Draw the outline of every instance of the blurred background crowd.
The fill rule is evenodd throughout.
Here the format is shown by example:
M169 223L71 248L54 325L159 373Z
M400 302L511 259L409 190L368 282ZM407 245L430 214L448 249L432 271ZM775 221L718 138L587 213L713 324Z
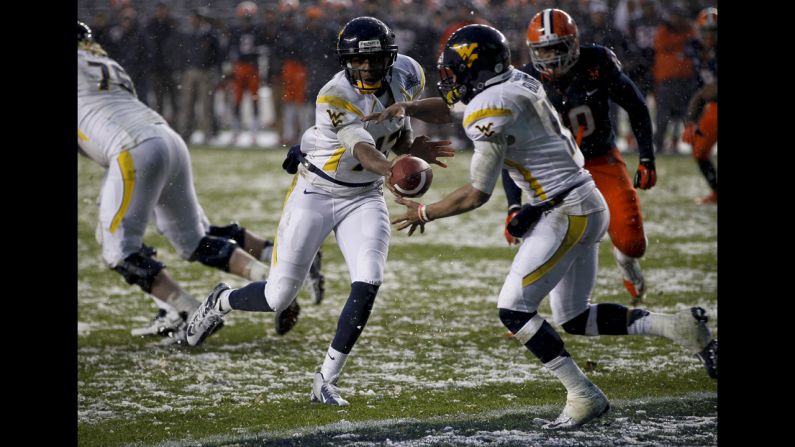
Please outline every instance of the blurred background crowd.
M699 83L687 42L699 36L694 22L700 10L708 6L718 7L717 0L664 1L648 0L376 0L189 1L121 0L78 0L78 19L90 25L95 37L112 58L118 61L133 79L139 99L159 112L191 144L249 147L273 147L298 143L302 132L314 123L314 103L318 90L340 69L335 52L337 33L348 20L363 15L378 17L395 31L400 52L416 59L426 71L426 97L436 95L436 58L447 37L459 27L472 23L487 23L501 30L510 41L514 67L520 67L530 60L525 42L528 22L536 12L549 7L562 9L570 14L578 25L581 44L594 43L609 47L616 53L625 71L645 93L655 125L654 147L657 153L688 152L689 146L679 143L686 105ZM634 150L634 143L624 111L616 109L619 150ZM416 131L451 137L463 147L468 143L456 129L429 129L418 123Z

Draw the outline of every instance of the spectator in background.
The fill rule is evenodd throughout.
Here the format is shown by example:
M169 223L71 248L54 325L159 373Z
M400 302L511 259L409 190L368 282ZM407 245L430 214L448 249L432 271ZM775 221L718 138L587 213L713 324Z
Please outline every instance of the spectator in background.
M281 68L283 64L282 56L278 48L278 41L280 34L281 20L274 7L266 7L262 15L262 25L261 30L267 56L267 68L264 75L265 81L271 88L271 96L273 107L274 118L273 127L279 131L282 129L282 98L283 84L281 76Z
M109 16L104 12L99 11L93 15L93 20L91 24L91 28L93 32L94 40L97 44L101 45L104 50L109 54L117 54L118 52L114 43L110 37L110 31L113 25Z
M207 18L209 12L202 10L194 10L190 18L190 31L184 36L183 45L183 53L185 69L182 75L182 92L180 98L180 133L185 140L189 140L194 131L198 128L202 133L202 140L209 140L214 134L212 126L213 116L213 104L212 97L214 90L214 77L220 71L221 55L219 40ZM197 119L195 119L195 110L197 103L200 111Z
M238 131L243 128L241 112L241 106L243 95L247 91L252 99L252 122L250 128L252 135L252 141L256 141L256 133L259 127L258 113L259 107L259 98L258 93L260 84L259 59L264 52L264 35L256 22L258 10L256 3L249 1L243 1L236 6L235 14L239 24L230 28L229 51L229 58L233 61L232 72L232 79L234 123L235 130Z
M281 95L282 111L282 128L280 138L280 145L295 144L304 128L301 111L306 101L307 68L304 56L304 52L307 46L305 39L306 35L300 32L298 11L296 6L289 4L280 7L282 20L276 37L275 48L281 63L281 71L282 91Z
M631 49L625 63L625 71L641 90L645 97L653 92L654 80L652 73L652 68L654 64L654 36L661 21L657 11L657 5L655 0L639 0L639 15L630 19L628 37Z
M660 153L676 153L676 145L679 138L677 134L677 122L683 122L688 101L696 89L696 81L693 63L691 59L686 56L685 49L686 43L695 36L687 10L682 4L675 4L670 7L667 18L658 26L654 38L654 45L655 57L653 71L655 82L656 122L656 128L654 136L654 145ZM674 122L673 137L668 144L665 144L665 138L669 123Z
M119 24L110 29L109 35L112 45L108 53L110 57L116 60L121 65L127 68L127 72L135 85L139 100L148 105L150 59L149 40L145 37L137 18L137 13L131 6L121 10Z
M319 91L341 68L333 63L337 60L336 50L334 44L336 42L338 30L337 24L328 22L322 9L318 7L310 7L305 10L306 19L303 33L312 37L314 44L306 46L304 54L305 59L309 64L307 72L307 78L306 103L304 107L309 113L313 114L315 101ZM312 115L310 120L315 120Z
M154 101L152 105L169 123L175 124L178 114L178 92L177 79L181 70L179 53L182 40L177 22L171 15L169 6L163 2L158 2L155 14L146 26L146 34L150 41L149 47L151 51L150 60L151 68L149 73ZM171 109L166 113L166 101Z
M608 6L603 0L591 0L589 7L589 12L590 26L586 27L586 32L582 34L581 39L583 43L599 45L606 47L613 51L616 55L619 61L624 60L628 52L629 46L625 35L617 29L614 29L608 20ZM619 134L618 123L618 107L612 100L609 104L609 119L615 133Z

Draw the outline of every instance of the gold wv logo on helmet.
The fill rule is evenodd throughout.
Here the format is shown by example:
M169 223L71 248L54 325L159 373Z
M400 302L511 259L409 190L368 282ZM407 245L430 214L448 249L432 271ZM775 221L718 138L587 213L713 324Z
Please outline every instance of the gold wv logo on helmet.
M478 60L478 54L473 54L474 50L478 47L478 43L462 43L451 46L467 65L467 68L471 68L472 65L477 58Z

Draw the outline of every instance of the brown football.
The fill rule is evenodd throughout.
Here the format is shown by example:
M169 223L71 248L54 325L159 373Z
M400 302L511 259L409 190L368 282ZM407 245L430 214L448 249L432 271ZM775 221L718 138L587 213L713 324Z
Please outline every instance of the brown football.
M391 174L391 181L397 192L403 197L413 198L422 196L430 187L433 179L433 172L430 165L420 158L410 156L401 159L392 167Z

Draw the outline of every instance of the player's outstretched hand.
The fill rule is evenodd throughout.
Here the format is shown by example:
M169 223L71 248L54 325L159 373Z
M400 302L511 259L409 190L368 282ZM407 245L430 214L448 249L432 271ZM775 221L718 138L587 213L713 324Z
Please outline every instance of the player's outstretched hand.
M392 219L391 224L396 225L396 229L400 231L410 226L408 236L411 236L415 231L417 227L420 227L420 232L424 234L424 222L422 222L419 209L422 204L400 197L396 197L395 201L400 204L404 205L407 209L405 214L401 217Z
M375 112L365 116L361 120L365 122L368 121L374 121L378 123L388 119L393 119L400 120L404 119L406 115L405 111L405 107L399 102L398 102L389 106L381 112Z
M436 164L446 169L447 164L437 159L437 157L455 157L455 149L449 146L452 142L448 140L432 141L428 136L422 135L414 139L410 148L409 153L413 156L420 158L431 164Z

